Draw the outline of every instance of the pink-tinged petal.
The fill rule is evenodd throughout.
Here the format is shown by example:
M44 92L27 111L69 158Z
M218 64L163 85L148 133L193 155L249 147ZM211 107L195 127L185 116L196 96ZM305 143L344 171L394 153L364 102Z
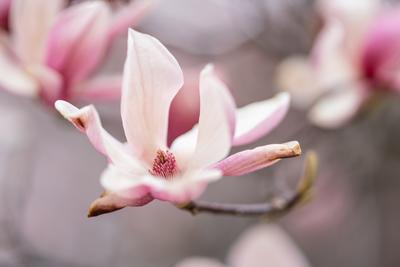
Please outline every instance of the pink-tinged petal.
M154 178L149 173L144 170L136 170L138 169L129 170L126 168L122 168L117 165L109 164L105 171L101 175L100 181L105 190L116 193L119 197L134 200L139 199L145 197L149 194L151 185L156 181L153 182Z
M158 149L163 149L166 147L168 123L168 115L171 101L182 86L183 82L183 76L182 71L177 61L163 45L156 39L148 35L137 32L133 30L129 30L128 39L128 53L124 68L121 103L121 112L124 129L129 146L134 152L136 156L143 159L149 163L151 163Z
M345 81L349 81L358 78L358 53L356 56L350 48L349 37L343 22L336 19L327 20L316 41L311 53L311 63L315 72L314 75L317 78L318 84L322 91L326 91L338 86Z
M107 28L111 18L111 11L108 5L102 1L91 1L75 5L61 12L54 24L49 34L47 45L47 50L46 61L47 65L61 73L70 85L85 79L88 75L92 73L104 56L107 48Z
M322 97L312 108L309 113L309 118L315 125L329 129L340 127L350 121L357 113L368 98L370 94L362 83L354 83L351 87L338 89L338 90L328 95Z
M149 13L156 3L156 0L138 0L140 1L135 1L125 6L122 6L120 11L116 13L111 23L111 28L109 32L109 39L110 41L114 40L117 36L122 34L126 34L128 28L132 27L138 24L141 19Z
M289 108L290 102L290 95L287 93L281 93L272 98L264 101L253 103L239 109L236 114L237 121L234 141L234 145L242 145L247 144L256 140L267 134L277 126L278 126L285 116Z
M309 267L310 265L305 257L290 237L279 227L268 224L252 228L244 233L233 247L228 258L229 266L234 267L263 267L267 266L280 267Z
M103 128L98 114L96 110L93 106L89 106L79 109L67 102L59 100L55 104L55 108L80 131L86 134L93 145L97 150L107 156L110 161L115 165L121 167L121 169L138 172L145 171L139 162L132 157L127 151L124 145L114 138L107 132Z
M362 68L364 76L374 83L378 86L390 87L392 89L400 90L399 84L400 68L399 60L400 54L400 5L396 6L384 11L380 16L378 16L371 26L366 36L362 52Z
M179 263L176 267L224 267L226 266L212 259L202 258L189 258Z
M14 48L18 56L24 63L35 64L43 63L45 50L45 42L52 24L56 17L58 12L62 9L64 2L63 0L13 0L11 10L11 26L10 24L14 44Z
M208 182L213 182L219 180L222 176L222 171L215 169L204 169L204 170L185 172L181 176L177 176L172 180L166 180L154 177L152 181L147 183L150 188L152 196L157 199L170 202L176 204L181 204L186 203L197 198L203 193L207 186Z
M104 101L115 100L120 99L121 95L122 79L122 75L103 75L101 76L92 78L92 79L81 82L71 89L71 98L86 101Z
M1 71L0 80L0 87L12 93L25 96L32 97L36 97L39 93L39 85L37 81L22 67L21 63L17 60L3 43L0 43L0 73Z
M228 89L215 74L212 65L208 65L202 71L200 77L200 112L197 139L192 155L188 158L186 162L178 162L178 164L183 170L190 169L202 168L218 161L227 156L230 150L235 129L235 103ZM193 149L192 143L184 144L182 150ZM178 154L182 152L177 151Z
M279 161L280 159L293 157L301 155L301 149L299 143L296 141L286 143L280 144L274 144L258 147L254 149L242 151L230 156L214 165L213 167L218 169L222 171L224 176L238 176L246 174L269 166Z
M97 199L91 204L88 213L88 217L92 217L108 213L127 207L127 206L132 207L136 207L143 206L151 202L154 199L148 194L142 197L129 199L130 198L124 198L120 196L116 193L106 191Z
M43 101L50 106L53 106L54 102L59 99L62 92L63 80L60 74L49 68L43 65L34 65L29 67L29 71L36 79L40 87L40 95Z

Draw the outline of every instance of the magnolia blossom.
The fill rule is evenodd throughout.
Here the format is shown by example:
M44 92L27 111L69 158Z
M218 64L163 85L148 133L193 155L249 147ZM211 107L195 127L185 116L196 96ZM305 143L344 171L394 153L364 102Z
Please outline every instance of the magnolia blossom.
M297 56L286 59L278 66L277 77L277 82L281 89L292 93L294 104L303 108L311 108L309 115L310 120L317 125L326 128L333 128L341 126L350 120L370 97L373 92L369 83L365 81L362 60L363 49L366 33L380 10L379 0L318 0L317 9L323 20L323 26L315 42L309 57Z
M8 20L9 12L12 0L0 0L0 27L4 29L7 29L8 25Z
M124 33L131 24L136 23L148 8L150 1L130 4L113 16L111 8L105 1L89 1L80 3L64 9L65 0L12 0L9 22L10 32L10 37L2 35L0 39L0 67L2 74L0 78L0 86L13 93L31 97L40 97L47 103L52 105L56 99L99 98L106 98L118 96L122 77L113 75L92 77L93 73L104 58L112 40L116 38L120 33Z
M206 258L190 258L183 261L176 266L177 267L255 267L263 267L267 266L276 267L306 267L310 266L307 260L287 234L282 229L277 226L269 225L259 225L248 230L241 236L230 252L227 258L228 265L223 264L215 260Z
M398 3L396 6L387 8L374 22L367 33L365 42L364 43L362 60L364 75L368 81L378 87L389 89L395 92L400 92L400 6Z
M130 29L128 40L128 52L123 75L121 110L124 131L127 139L126 145L117 141L102 128L98 114L92 105L79 109L64 101L57 101L55 105L57 110L80 130L86 134L96 149L108 157L109 165L101 177L101 182L107 192L92 205L91 215L105 212L128 206L138 206L146 204L155 199L171 202L175 204L183 204L199 196L204 190L208 183L220 179L223 175L228 176L242 175L272 165L282 158L300 155L300 145L295 141L283 144L267 145L243 151L226 158L232 145L242 145L247 144L263 136L277 126L286 114L289 104L289 94L282 93L269 100L251 104L240 109L236 109L234 101L228 90L215 74L211 65L206 66L200 74L200 114L198 124L191 130L175 139L169 148L167 147L168 117L171 102L183 84L183 74L178 62L158 40L148 35Z

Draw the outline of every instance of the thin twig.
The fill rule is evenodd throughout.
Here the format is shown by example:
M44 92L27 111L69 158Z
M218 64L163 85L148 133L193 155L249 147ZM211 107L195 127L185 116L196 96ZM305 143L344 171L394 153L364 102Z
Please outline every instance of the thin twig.
M299 183L295 191L289 194L275 197L270 201L264 203L248 204L233 204L209 202L197 202L193 201L179 208L190 212L194 215L201 213L210 213L220 215L249 216L254 216L261 217L259 216L275 217L282 216L309 198L312 189L315 182L317 170L317 158L314 152L309 152L307 156L304 174Z

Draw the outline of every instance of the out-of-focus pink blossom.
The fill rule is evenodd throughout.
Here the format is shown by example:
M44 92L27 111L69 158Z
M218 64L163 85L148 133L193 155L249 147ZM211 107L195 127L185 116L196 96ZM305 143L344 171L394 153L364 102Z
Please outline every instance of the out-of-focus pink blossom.
M260 225L246 231L232 248L227 259L228 265L225 265L215 260L206 258L190 258L183 261L176 266L179 267L222 267L226 266L235 267L263 267L267 266L280 267L306 267L310 266L307 260L296 245L286 233L282 229L277 226L269 225Z
M277 82L283 90L291 92L294 104L302 108L311 108L309 115L310 120L317 125L326 128L333 128L341 126L346 123L357 114L362 105L369 99L372 93L370 85L363 77L362 50L368 29L380 10L379 0L356 0L352 1L342 0L318 0L316 9L323 19L323 26L315 42L309 57L297 56L286 59L278 66L277 77Z
M387 9L376 19L367 33L367 35L363 49L363 55L362 59L364 75L369 81L377 87L385 88L399 92L400 90L400 5L399 5Z
M105 198L100 198L93 209L100 213L110 211L127 206L136 206L143 205L154 199L164 200L177 204L183 204L199 196L205 189L208 183L219 179L224 175L240 175L254 171L276 163L279 159L298 155L302 152L297 141L281 144L268 145L249 150L243 151L226 158L232 145L241 145L250 143L271 131L284 118L289 106L289 94L282 93L271 99L251 104L236 110L234 101L228 89L216 75L211 65L206 66L200 74L200 111L199 122L191 130L175 139L169 148L167 145L168 120L170 105L173 99L183 85L183 73L177 61L159 41L151 36L130 30L128 40L128 53L124 68L121 105L121 114L127 143L123 144L115 139L102 128L98 114L92 105L79 109L64 101L56 101L56 107L60 113L80 130L86 134L96 149L108 157L109 165L102 175L101 182L106 190Z
M0 44L0 67L2 74L0 78L0 86L13 93L31 97L40 97L47 103L52 105L56 99L66 99L73 100L83 98L109 99L120 95L121 76L111 75L107 76L93 77L95 71L104 58L111 42L121 33L126 32L129 26L135 23L150 6L150 1L141 1L125 6L123 11L112 13L111 8L105 1L86 1L64 9L64 0L12 0L9 24L10 30L10 38L2 37Z
M0 0L0 27L3 29L7 29L8 27L8 20L10 8L12 0Z

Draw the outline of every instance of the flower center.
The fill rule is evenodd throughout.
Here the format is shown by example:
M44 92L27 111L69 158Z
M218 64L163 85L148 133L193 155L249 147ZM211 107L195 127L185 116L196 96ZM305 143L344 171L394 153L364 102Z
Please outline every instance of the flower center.
M168 151L158 150L155 158L153 161L152 169L148 171L153 175L161 177L168 179L172 178L178 171L178 168L175 157L172 153Z

